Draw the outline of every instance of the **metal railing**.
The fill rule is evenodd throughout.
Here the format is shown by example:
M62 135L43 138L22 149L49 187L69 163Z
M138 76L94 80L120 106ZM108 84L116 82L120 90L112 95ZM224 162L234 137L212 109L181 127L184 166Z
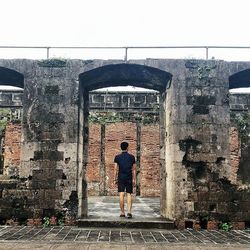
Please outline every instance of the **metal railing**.
M128 52L129 50L138 49L204 49L205 59L208 60L209 58L209 50L212 49L250 49L250 46L0 46L0 49L42 49L46 50L46 58L49 59L50 57L50 53L51 49L68 49L72 50L79 49L96 50L101 49L111 49L124 50L124 61L128 61Z

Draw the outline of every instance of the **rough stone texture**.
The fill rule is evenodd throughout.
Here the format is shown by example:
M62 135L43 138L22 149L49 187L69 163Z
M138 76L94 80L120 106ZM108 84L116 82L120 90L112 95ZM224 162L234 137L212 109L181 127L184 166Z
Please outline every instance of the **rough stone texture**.
M111 111L116 110L122 111L120 110L128 110L131 112L147 111L145 110L151 111L153 110L157 111L159 108L159 93L157 92L110 92L94 91L90 93L90 100L89 104L90 106L90 110L94 110L98 111L103 110L107 110Z
M250 183L250 173L249 169L250 161L250 147L248 144L248 146L241 150L241 156L239 168L237 174L238 179L239 183L250 186L249 185Z
M11 90L0 90L0 107L20 107L22 106L22 102L23 92L22 90L17 90L19 91L14 90L10 91Z
M191 65L186 64L187 74L184 81L176 77L172 83L173 89L168 91L167 102L167 141L166 156L167 178L167 212L169 217L172 218L172 211L177 210L180 216L202 220L203 216L222 220L224 215L226 219L235 219L229 212L236 206L232 202L225 207L223 202L223 198L219 198L219 190L229 192L236 193L236 187L230 184L226 179L230 177L228 156L229 156L228 142L224 135L229 135L229 108L225 83L222 79L215 75L219 65L215 65L211 62L198 64L195 63ZM182 199L186 202L184 211L180 206ZM245 212L245 219L249 216L248 211ZM177 153L178 149L184 153ZM250 198L246 196L246 201Z
M235 94L235 93L230 95L230 109L234 112L240 112L250 110L250 95L248 94Z
M86 167L87 163L88 127L88 115L89 107L88 92L99 87L133 84L135 86L158 90L163 98L160 128L161 134L161 160L162 164L161 187L161 212L164 217L181 220L187 218L202 221L207 217L216 220L249 221L249 187L241 188L230 183L230 152L229 135L230 129L228 89L246 76L245 71L250 68L250 62L235 62L192 60L171 60L163 59L131 60L125 65L123 61L107 60L57 60L53 59L42 61L19 59L21 60L0 60L0 82L24 87L23 104L23 138L21 163L18 180L1 188L2 192L0 217L8 218L15 217L21 218L40 217L60 211L65 211L68 219L87 215ZM105 129L107 149L104 156L108 159L106 168L108 172L112 171L113 155L119 152L119 145L108 132L112 130L112 124ZM134 141L137 133L125 134L121 131L117 138L131 140L131 151L135 153L137 145ZM114 189L109 178L106 183L111 194ZM230 77L237 73L236 77ZM129 124L128 129L132 129Z

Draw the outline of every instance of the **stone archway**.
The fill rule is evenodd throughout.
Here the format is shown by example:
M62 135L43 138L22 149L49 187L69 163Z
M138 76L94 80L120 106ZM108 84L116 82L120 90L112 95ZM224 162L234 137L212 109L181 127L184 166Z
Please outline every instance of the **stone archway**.
M230 172L229 130L230 126L229 103L228 99L229 85L233 82L233 78L228 78L233 74L249 69L250 62L235 62L192 60L158 59L134 60L122 65L121 61L107 60L55 60L51 59L46 61L16 60L0 60L2 76L1 82L5 82L10 75L15 76L10 82L18 81L21 85L23 77L18 74L10 74L2 68L23 74L25 83L24 96L22 160L20 171L20 188L6 193L1 211L26 211L29 217L38 216L42 219L47 212L51 212L66 210L71 218L81 217L87 214L87 199L85 191L84 168L84 152L87 148L84 142L88 139L88 92L100 86L110 86L115 83L122 85L130 84L136 86L156 89L162 93L162 115L161 134L166 140L161 142L161 157L164 167L162 171L162 215L170 219L180 220L191 219L196 221L201 220L204 213L219 219L225 216L238 221L249 221L249 210L245 210L244 203L249 201L249 191L236 190L235 186L228 183ZM13 205L9 197L17 197L17 204L22 204L22 209ZM235 219L234 209L240 212L239 216ZM239 197L239 203L230 198ZM29 193L28 201L31 206L27 206L27 193ZM31 175L33 180L28 180Z
M79 138L80 145L83 145L83 149L79 148L79 153L83 155L83 169L79 169L79 181L78 185L79 203L78 217L86 217L88 212L87 203L87 182L85 178L88 150L88 115L89 103L88 99L89 95L89 91L103 87L123 86L130 85L137 87L142 87L159 91L160 93L160 134L161 162L161 211L165 210L166 199L165 160L165 114L164 105L167 88L171 85L172 74L159 69L147 66L132 64L116 64L114 65L109 65L97 68L83 73L79 76L80 86L80 110L79 114L80 118L80 126L83 126L83 135L82 142Z
M248 93L241 92L237 94L237 93L230 93L230 99L232 107L230 117L231 115L231 136L230 140L231 158L231 182L235 183L249 184L250 174L249 169L250 157L249 132L249 124L250 115L248 101ZM246 88L250 89L250 70L249 68L233 74L229 78L229 89L239 89ZM235 103L237 99L237 104Z
M0 85L6 85L13 86L17 87L24 88L24 76L18 72L14 70L8 68L2 67L0 67Z
M245 88L250 87L250 69L246 69L246 70L241 71L234 74L229 77L229 89L240 88Z

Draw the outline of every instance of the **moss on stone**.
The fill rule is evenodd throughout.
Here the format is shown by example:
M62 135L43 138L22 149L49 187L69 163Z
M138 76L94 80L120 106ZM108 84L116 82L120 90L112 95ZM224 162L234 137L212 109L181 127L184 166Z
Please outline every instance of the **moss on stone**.
M62 59L57 59L53 58L55 59L50 59L42 60L38 61L38 65L41 67L46 67L57 68L66 67L66 60Z

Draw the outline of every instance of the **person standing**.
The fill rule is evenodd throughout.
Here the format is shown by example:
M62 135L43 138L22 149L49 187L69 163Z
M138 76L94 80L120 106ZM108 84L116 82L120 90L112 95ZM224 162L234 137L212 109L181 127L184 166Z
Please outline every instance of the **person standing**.
M124 199L125 193L126 191L127 197L127 210L128 208L127 218L132 218L132 199L133 187L135 187L136 183L136 172L135 159L134 155L128 153L128 149L129 145L127 142L122 142L120 146L122 151L121 153L115 156L114 160L115 164L114 173L114 179L115 185L118 185L119 198L120 204L120 211L121 209L120 217L125 217L124 203Z

